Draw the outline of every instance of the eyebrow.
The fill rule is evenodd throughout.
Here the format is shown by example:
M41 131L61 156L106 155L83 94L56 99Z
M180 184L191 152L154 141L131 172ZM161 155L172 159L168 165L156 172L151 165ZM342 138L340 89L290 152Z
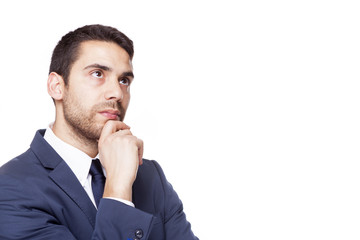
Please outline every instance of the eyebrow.
M130 77L134 78L134 75L132 71L128 71L130 72L125 72L120 76L123 77Z
M107 66L102 65L98 64L94 63L96 64L92 64L85 67L84 70L91 68L97 68L101 69L105 71L112 71L113 69Z
M107 66L95 63L96 64L92 64L85 67L84 70L91 68L96 68L106 71L112 71L113 69ZM123 77L130 77L134 78L134 75L132 71L127 71L129 72L125 72L120 76Z

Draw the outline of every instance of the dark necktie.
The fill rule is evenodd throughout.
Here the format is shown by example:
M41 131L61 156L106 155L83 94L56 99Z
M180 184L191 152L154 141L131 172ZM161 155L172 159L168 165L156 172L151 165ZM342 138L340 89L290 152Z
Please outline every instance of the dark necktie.
M95 201L97 206L99 205L99 202L103 195L105 182L105 177L103 173L102 166L99 160L100 159L93 159L92 162L90 170L90 174L92 175L92 189Z

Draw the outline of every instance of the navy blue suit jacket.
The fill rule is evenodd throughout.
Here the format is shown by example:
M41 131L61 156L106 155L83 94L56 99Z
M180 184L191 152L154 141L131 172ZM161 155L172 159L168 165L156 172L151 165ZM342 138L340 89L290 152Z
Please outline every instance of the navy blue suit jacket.
M98 210L94 206L87 194L74 174L65 162L43 138L45 130L39 130L36 134L29 149L24 153L5 164L0 169L0 239L51 239L68 240L73 239L86 240L93 239L126 240L131 239L152 240L159 240L164 239L179 240L198 239L192 234L190 223L186 220L181 201L171 186L167 181L161 168L156 161L144 160L144 164L139 167L137 177L133 185L133 201L135 208L112 199L101 199Z

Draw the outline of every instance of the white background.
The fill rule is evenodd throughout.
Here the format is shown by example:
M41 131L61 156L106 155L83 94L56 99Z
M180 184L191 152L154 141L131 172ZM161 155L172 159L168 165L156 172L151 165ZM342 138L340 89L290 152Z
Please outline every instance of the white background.
M132 87L132 98L126 120L133 132L145 141L145 157L160 162L168 178L183 200L185 211L196 235L203 239L360 239L360 168L359 159L360 130L359 97L360 31L360 9L356 1L278 1L91 1L24 1L1 1L0 25L1 29L0 48L0 131L1 165L27 149L37 129L46 127L54 118L54 106L45 88L52 50L62 35L83 25L97 23L114 26L129 36L135 43L134 65L136 78Z

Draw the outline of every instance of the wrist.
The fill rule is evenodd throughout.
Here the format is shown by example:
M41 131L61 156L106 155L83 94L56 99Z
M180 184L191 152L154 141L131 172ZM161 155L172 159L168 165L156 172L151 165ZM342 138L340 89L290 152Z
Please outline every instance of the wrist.
M118 184L113 184L112 181L108 181L108 178L105 185L103 197L106 198L117 198L132 202L132 184L131 186L127 184L128 185ZM121 181L117 181L118 183Z

